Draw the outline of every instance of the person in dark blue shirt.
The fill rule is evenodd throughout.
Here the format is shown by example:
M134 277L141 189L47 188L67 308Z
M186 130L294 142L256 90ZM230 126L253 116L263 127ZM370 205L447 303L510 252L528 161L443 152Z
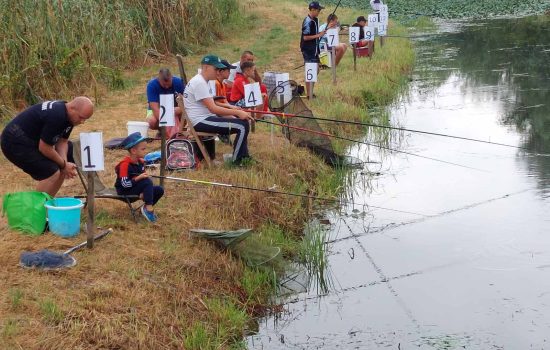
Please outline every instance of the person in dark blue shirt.
M176 122L174 127L167 127L167 137L169 138L175 135L179 131L181 122L182 110L177 105L175 101L176 94L183 94L184 86L182 79L178 77L173 76L168 68L161 68L157 77L149 81L147 85L147 98L149 106L149 110L147 120L151 129L155 130L159 130L160 102L160 94L170 94L174 95L175 116Z
M319 46L320 38L326 34L326 30L332 28L330 25L323 31L319 32L319 28L318 17L321 11L324 7L320 5L318 1L314 1L309 4L309 13L303 21L302 25L300 45L301 50L305 63L319 63ZM308 82L306 84L307 96L314 96L313 93L314 82ZM309 94L311 89L311 95Z
M22 112L9 122L3 131L1 137L1 148L6 158L38 182L35 190L55 196L66 178L74 178L77 174L76 166L72 157L72 146L68 139L74 126L81 124L92 116L94 107L92 101L86 97L80 96L69 102L61 101L47 101L32 106Z

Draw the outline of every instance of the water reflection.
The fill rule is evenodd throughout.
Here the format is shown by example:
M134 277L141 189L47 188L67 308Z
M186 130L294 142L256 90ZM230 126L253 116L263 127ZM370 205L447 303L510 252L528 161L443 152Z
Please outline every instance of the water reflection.
M462 349L520 349L548 347L550 330L550 218L550 158L536 153L550 153L550 80L548 19L527 18L466 23L444 23L438 34L418 40L418 62L409 91L387 111L393 123L411 128L450 134L527 147L530 153L516 149L403 132L390 135L383 141L390 147L487 170L481 172L363 146L352 146L350 155L379 163L366 164L370 172L367 182L356 181L349 190L354 202L370 204L363 215L364 208L343 208L348 214L332 213L328 265L334 279L330 292L319 297L314 289L294 296L283 314L263 321L259 334L249 339L249 346L256 349L379 348ZM396 209L404 212L381 211L376 206ZM372 132L366 140L373 140L378 136ZM356 173L354 179L362 180L362 173Z

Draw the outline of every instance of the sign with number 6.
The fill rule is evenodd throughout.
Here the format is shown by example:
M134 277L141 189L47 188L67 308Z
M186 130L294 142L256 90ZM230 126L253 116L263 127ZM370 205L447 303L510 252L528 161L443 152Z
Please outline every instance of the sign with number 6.
M159 126L175 126L175 122L174 99L174 94L161 94L160 97Z
M352 44L359 42L360 28L361 27L349 27L349 43Z
M254 107L263 104L263 98L261 94L260 85L257 81L256 83L248 84L244 85L245 99L245 106L248 107Z
M91 132L89 133L80 133L81 158L82 160L82 171L99 171L104 170L104 157L102 136L102 132Z
M317 82L317 75L318 63L306 63L305 66L305 82Z

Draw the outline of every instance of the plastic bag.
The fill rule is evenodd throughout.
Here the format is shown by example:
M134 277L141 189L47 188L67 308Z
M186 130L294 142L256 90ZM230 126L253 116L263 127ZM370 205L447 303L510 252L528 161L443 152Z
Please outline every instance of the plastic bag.
M45 232L47 212L44 203L52 198L49 194L42 192L31 191L27 192L22 192L8 193L4 195L2 211L3 215L7 215L9 227L13 229L18 230L31 235L39 235Z

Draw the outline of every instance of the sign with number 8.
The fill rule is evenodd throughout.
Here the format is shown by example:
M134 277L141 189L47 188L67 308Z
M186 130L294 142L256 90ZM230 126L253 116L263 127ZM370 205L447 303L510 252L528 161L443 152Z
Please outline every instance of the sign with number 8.
M360 27L350 27L349 30L349 43L352 44L359 42Z

